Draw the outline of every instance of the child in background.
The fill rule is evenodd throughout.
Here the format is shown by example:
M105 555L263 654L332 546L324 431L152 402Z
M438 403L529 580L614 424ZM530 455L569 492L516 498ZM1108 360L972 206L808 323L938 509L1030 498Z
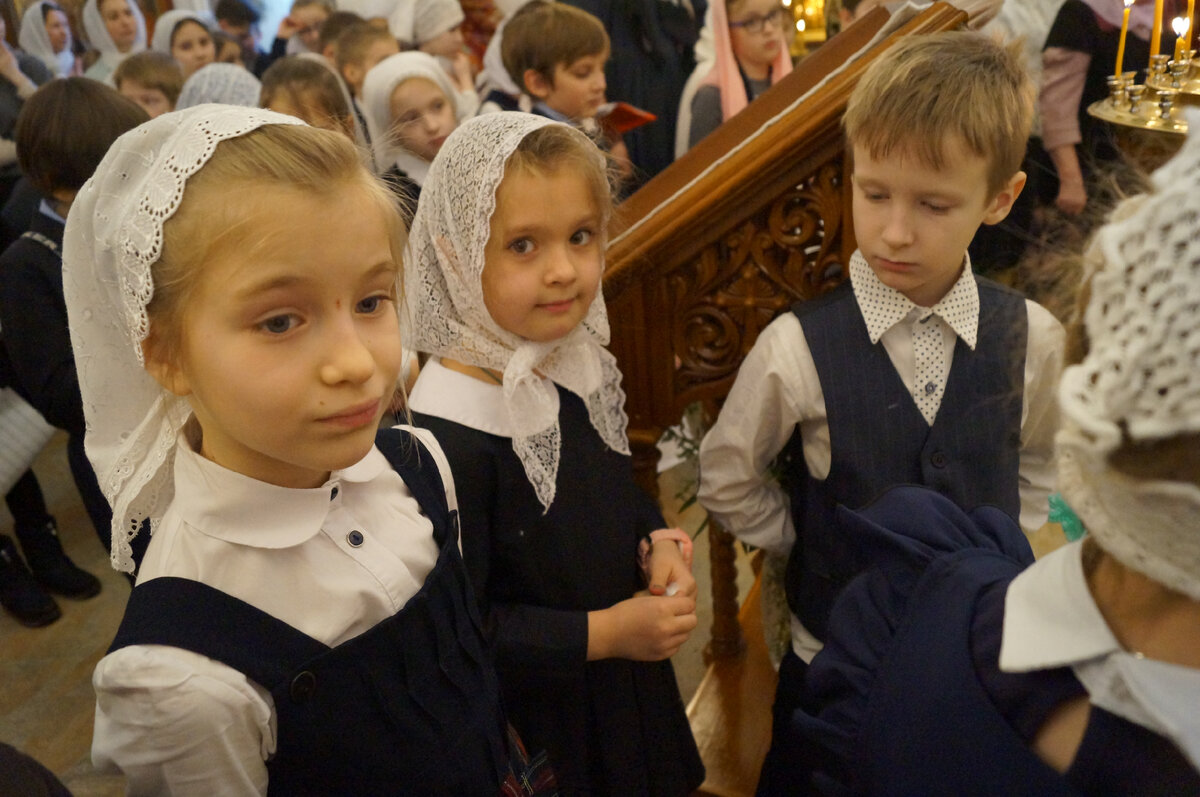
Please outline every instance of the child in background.
M48 0L39 0L27 7L22 17L18 40L21 48L26 52L40 59L55 77L65 77L79 74L79 67L74 53L70 27L67 15L61 7Z
M365 22L350 26L338 37L336 51L336 65L339 73L350 90L353 99L361 102L363 86L366 76L372 68L386 58L401 52L397 40L385 29Z
M215 49L208 21L197 13L184 10L172 10L161 15L157 20L151 43L152 50L170 55L179 63L185 80L204 66L215 61Z
M681 99L678 134L690 148L745 107L751 101L792 71L792 63L784 33L789 18L779 0L733 0L727 4L725 0L714 0L710 5L714 60L697 65L696 74L704 74L693 93L685 91Z
M1054 478L1050 460L1057 417L1053 394L1060 366L1063 330L1046 309L999 285L974 277L965 249L980 225L1002 221L1026 180L1020 169L1032 113L1033 93L1017 47L1006 48L981 35L964 32L910 37L874 61L852 94L844 121L853 158L853 217L859 249L850 258L848 279L826 296L797 304L765 329L744 361L718 420L701 445L700 500L719 523L746 542L789 557L784 588L792 614L792 647L781 664L772 747L762 779L777 788L771 769L801 751L789 750L786 724L798 697L805 664L821 646L832 600L858 569L839 557L838 537L831 531L835 506L861 507L894 483L932 486L968 510L985 503L999 507L1032 533L1045 522ZM768 466L786 449L785 491L771 479Z
M352 140L356 141L354 118L342 85L331 68L313 58L300 56L280 59L263 74L260 106L270 110L300 118L312 126L343 133Z
M579 125L593 117L605 100L606 84L604 70L610 52L609 39L602 25L594 16L566 4L539 2L530 3L517 12L506 25L502 47L502 57L505 67L513 81L534 100L532 112L557 120Z
M185 81L175 108L180 110L207 103L217 103L250 107L258 107L261 94L261 83L240 62L236 64L222 63L214 63L195 73Z
M268 68L286 55L313 53L322 54L322 48L319 43L321 30L335 10L331 0L294 0L288 15L282 19L270 49L267 53L254 53L253 60L249 62L255 75L261 78Z
M356 14L350 12L338 10L333 12L325 21L320 28L315 52L321 55L336 69L337 61L337 40L344 31L355 24L365 23L364 19Z
M131 535L145 517L156 526L115 642L94 673L97 704L92 758L98 767L121 769L131 793L497 794L511 772L496 679L487 658L459 549L453 481L432 435L402 427L375 434L396 385L401 353L396 307L404 233L391 196L363 166L347 138L265 110L206 105L154 119L118 140L77 200L66 235L64 284L87 416L89 451L114 510L113 562L128 571Z
M87 0L83 7L82 18L84 29L90 42L100 53L99 59L83 73L86 77L112 84L112 72L128 56L145 50L147 43L146 24L137 0Z
M1083 278L1068 347L1070 360L1058 391L1064 423L1057 436L1059 485L1088 535L1034 561L1018 526L989 507L967 516L940 496L916 487L896 488L861 513L840 512L838 533L873 569L848 587L836 603L827 646L811 662L804 707L793 720L811 749L821 749L821 794L1200 795L1200 505L1200 370L1195 342L1200 334L1200 253L1194 233L1200 202L1195 187L1200 168L1200 138L1193 131L1179 154L1153 175L1151 192L1120 204L1083 257ZM1190 131L1200 128L1200 115L1186 111ZM809 793L797 776L792 793Z
M149 51L131 56L123 61L113 73L113 82L119 93L138 104L153 118L174 109L183 85L182 71L177 61L164 53Z
M434 431L457 475L467 567L484 609L484 625L493 641L506 707L532 749L546 748L563 794L686 795L701 783L703 772L669 660L696 624L689 538L682 531L665 529L658 507L633 483L619 370L607 349L608 324L600 289L605 236L612 200L604 156L580 130L527 113L492 113L466 120L450 137L433 163L413 225L406 279L413 348L434 355L419 376L410 404L419 423Z
M245 67L241 45L230 35L222 31L216 31L212 33L215 55L214 63L237 65Z
M68 432L67 458L77 489L102 545L108 547L113 515L85 453L85 420L74 356L67 328L67 311L63 294L61 249L64 235L64 220L77 194L117 137L148 119L143 110L102 83L79 77L52 81L25 103L15 133L22 172L43 198L27 232L0 255L0 326L3 330L4 346L15 386L49 423ZM99 584L88 575L77 597L98 593ZM35 575L39 570L33 556L29 556ZM45 545L59 546L56 537Z
M596 113L605 102L606 79L604 69L610 53L609 38L600 21L591 14L564 3L535 1L517 11L505 26L501 55L504 65L513 81L533 99L531 112L578 126L598 137L598 143L612 156L623 180L633 175L625 146L618 135L601 135L595 120Z
M433 57L421 52L406 52L390 56L371 69L363 85L363 99L368 128L378 171L408 206L408 219L415 209L431 163L449 135L468 114L461 109L457 101L458 96L445 73Z
M363 84L369 71L387 57L400 53L399 43L386 29L367 22L348 26L337 39L336 50L336 69L350 92L353 107L360 130L365 131L368 146L373 146L370 132L363 106ZM377 170L387 168L382 164L377 164Z
M479 105L474 89L474 79L470 58L466 52L462 29L465 16L459 0L419 0L413 7L412 47L434 56L466 100L474 99L474 104L469 111L472 116Z

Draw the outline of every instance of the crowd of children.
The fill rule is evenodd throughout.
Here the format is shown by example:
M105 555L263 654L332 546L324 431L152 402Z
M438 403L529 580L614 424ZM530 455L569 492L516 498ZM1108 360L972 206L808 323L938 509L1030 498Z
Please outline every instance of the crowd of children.
M123 774L131 794L691 795L705 778L670 660L697 625L691 542L634 483L621 382L601 287L609 222L623 186L646 176L603 117L614 37L596 15L548 0L508 5L477 85L455 0L295 1L267 52L258 51L258 11L241 0L159 14L150 37L138 0L86 0L82 27L98 55L84 67L64 9L42 0L26 10L18 50L0 49L0 173L8 247L0 255L0 378L68 438L68 461L91 522L133 587L116 639L95 668L94 764ZM1180 794L1200 792L1200 482L1197 356L1196 136L1143 196L1124 203L1090 248L1073 340L1043 306L978 275L967 249L980 227L1003 222L1021 193L1036 93L1016 45L956 32L905 38L876 59L855 87L844 116L856 249L840 286L777 317L757 338L700 450L699 498L714 519L748 545L785 555L791 644L781 667L760 794ZM771 0L719 0L712 6L713 48L683 93L680 147L693 145L790 71L779 6ZM19 544L0 536L0 604L25 624L47 624L61 614L49 592L80 600L100 589L64 552L31 470L6 495ZM1034 564L1027 536L1046 523L1049 495L1060 487L1092 535ZM408 352L424 355L413 387Z

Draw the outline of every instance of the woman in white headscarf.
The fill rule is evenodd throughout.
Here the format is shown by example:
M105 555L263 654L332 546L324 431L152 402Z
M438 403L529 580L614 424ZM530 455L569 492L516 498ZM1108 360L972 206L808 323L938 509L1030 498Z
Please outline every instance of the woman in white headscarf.
M82 14L84 30L93 47L99 51L101 57L83 74L90 78L111 84L111 76L116 67L128 56L146 49L147 41L145 20L137 0L86 0Z
M63 8L48 0L40 0L28 7L22 18L19 40L19 44L24 51L38 58L48 67L54 77L65 77L78 74L78 65L73 51L71 31L68 18Z

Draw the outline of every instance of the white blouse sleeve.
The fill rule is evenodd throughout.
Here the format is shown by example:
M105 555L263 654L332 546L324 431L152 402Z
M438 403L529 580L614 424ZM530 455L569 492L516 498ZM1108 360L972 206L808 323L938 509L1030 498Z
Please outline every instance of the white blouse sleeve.
M266 795L268 782L265 760L274 753L276 743L274 705L268 692L234 669L188 650L158 645L134 645L109 654L98 663L92 679L97 698L92 755L94 765L101 770L119 769L127 778L127 795Z

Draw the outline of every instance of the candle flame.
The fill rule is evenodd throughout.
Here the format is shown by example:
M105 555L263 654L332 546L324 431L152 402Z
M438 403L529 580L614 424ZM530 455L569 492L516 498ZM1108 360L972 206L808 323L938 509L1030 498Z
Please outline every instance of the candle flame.
M1134 4L1134 0L1124 0L1124 5L1126 9L1131 8Z
M796 21L795 27L798 32L804 32L806 28L806 24L804 19L800 19Z
M1182 17L1177 17L1172 20L1171 26L1177 37L1183 37L1187 32L1190 24L1190 20L1187 20Z

